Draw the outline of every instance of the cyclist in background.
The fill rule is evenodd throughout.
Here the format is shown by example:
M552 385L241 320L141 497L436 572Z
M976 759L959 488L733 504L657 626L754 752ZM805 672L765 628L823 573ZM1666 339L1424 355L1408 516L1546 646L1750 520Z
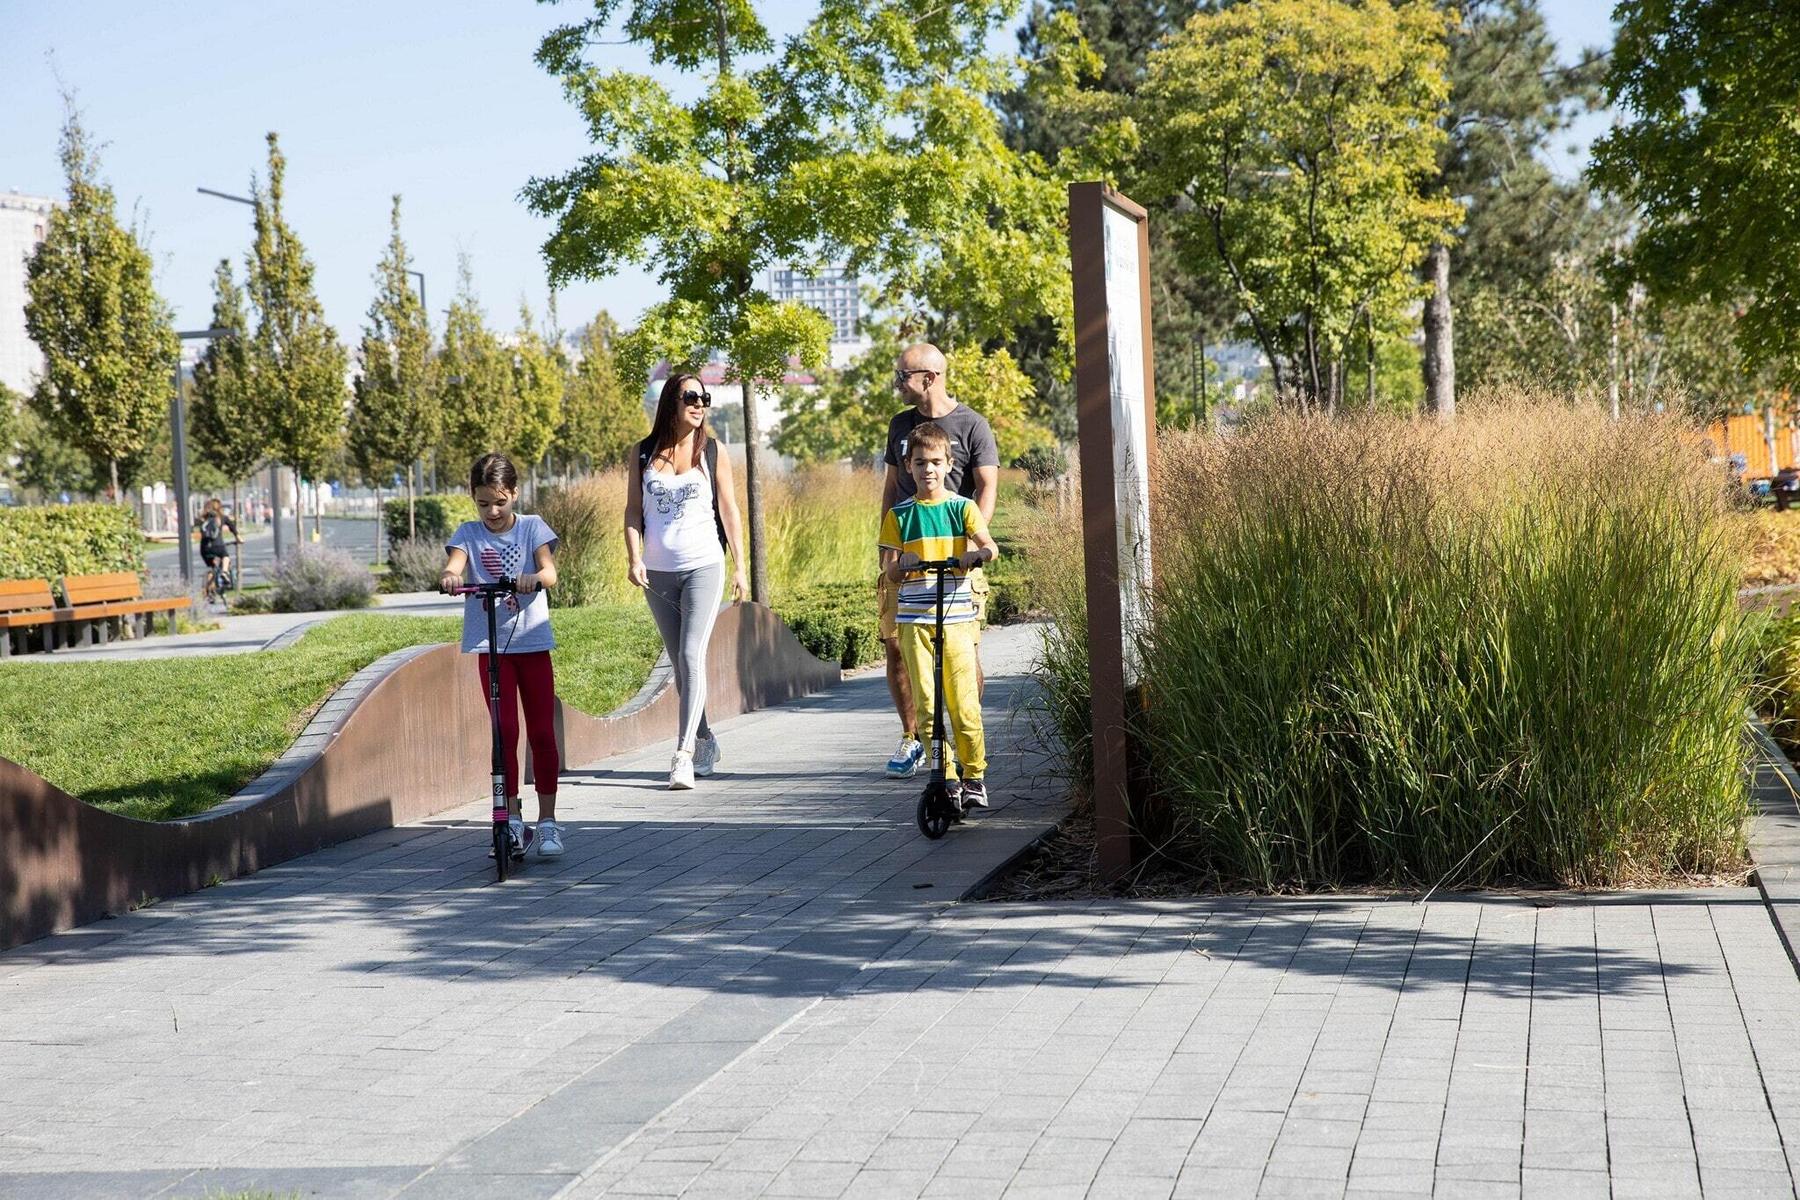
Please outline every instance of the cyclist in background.
M206 600L222 599L222 591L231 584L233 566L227 532L234 541L238 535L238 529L232 516L224 512L221 501L216 497L209 499L195 525L200 537L200 553L208 571L205 586Z

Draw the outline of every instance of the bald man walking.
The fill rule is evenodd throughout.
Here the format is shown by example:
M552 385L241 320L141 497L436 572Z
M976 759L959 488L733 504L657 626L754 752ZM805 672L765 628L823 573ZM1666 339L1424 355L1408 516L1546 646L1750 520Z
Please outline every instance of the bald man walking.
M895 381L897 390L912 405L891 418L887 436L881 514L915 492L915 483L905 466L910 431L927 420L942 428L950 439L950 467L947 490L974 500L985 522L991 522L997 496L999 456L994 436L986 419L948 395L945 357L934 345L920 343L907 347L898 358ZM916 773L924 752L917 732L912 689L899 652L898 587L882 578L878 583L880 634L886 650L886 672L889 689L902 725L900 744L886 766L889 777L906 778ZM977 634L985 615L988 587L980 566L968 576L978 609Z

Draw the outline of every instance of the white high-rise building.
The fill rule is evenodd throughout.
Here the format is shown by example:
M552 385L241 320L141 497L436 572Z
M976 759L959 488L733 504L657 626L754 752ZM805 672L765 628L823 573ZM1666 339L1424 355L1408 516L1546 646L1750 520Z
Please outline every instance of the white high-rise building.
M0 191L0 383L22 396L33 387L42 369L42 355L27 335L25 325L26 283L26 261L46 235L49 216L56 204L51 198Z
M862 300L859 277L843 265L830 265L813 275L790 267L772 268L768 274L767 287L771 298L778 302L797 302L815 308L827 317L833 327L829 347L832 366L841 368L870 343L861 330Z

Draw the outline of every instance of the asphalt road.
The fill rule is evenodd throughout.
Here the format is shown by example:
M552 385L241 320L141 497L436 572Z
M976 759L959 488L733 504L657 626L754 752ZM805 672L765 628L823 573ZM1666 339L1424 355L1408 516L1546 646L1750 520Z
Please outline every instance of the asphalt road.
M376 547L377 523L372 520L325 518L321 523L321 543L345 550L359 562L373 563L377 560ZM266 582L268 569L274 558L273 536L267 531L244 536L242 547L243 581L247 584ZM179 549L174 543L147 551L147 565L152 573L158 575L175 575L179 568ZM193 559L197 579L204 570L195 541ZM294 543L291 521L284 528L284 547ZM311 538L312 522L310 518L306 522L306 534Z

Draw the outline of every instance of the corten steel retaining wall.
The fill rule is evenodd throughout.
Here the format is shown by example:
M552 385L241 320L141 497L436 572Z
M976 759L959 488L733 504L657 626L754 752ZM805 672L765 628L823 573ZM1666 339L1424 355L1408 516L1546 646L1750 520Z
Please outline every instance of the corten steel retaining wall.
M297 775L272 795L227 804L184 820L156 824L120 817L80 802L19 765L0 758L0 950L126 910L142 899L176 896L341 842L469 803L486 795L491 736L474 660L448 645L422 652L397 666L358 697L321 750ZM770 609L738 603L721 612L710 644L708 713L716 720L820 691L842 678L837 666L811 656ZM559 704L558 733L565 764L579 765L674 736L677 700L666 673L615 713L598 718Z

